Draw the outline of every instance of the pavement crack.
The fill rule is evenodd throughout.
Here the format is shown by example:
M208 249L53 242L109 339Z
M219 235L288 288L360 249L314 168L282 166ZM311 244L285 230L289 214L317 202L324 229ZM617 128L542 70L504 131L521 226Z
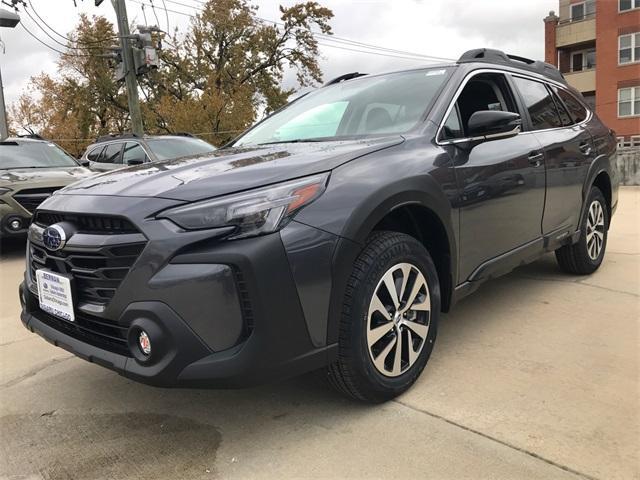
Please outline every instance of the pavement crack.
M36 337L27 337L29 338L24 338L6 342L2 343L0 343L0 347L8 346L13 344L25 342L31 340Z
M632 292L605 287L603 286L586 283L587 279L566 280L547 278L543 278L534 276L526 275L519 274L518 277L525 279L540 281L545 282L552 282L570 284L575 284L603 290L616 293L633 296L638 298L640 295Z
M571 468L544 457L534 452L510 443L454 421L437 414L413 406L396 399L393 402L416 412L424 414L453 426L474 434L536 459L567 472L588 480L599 480L598 478Z
M63 362L75 357L70 355L70 356L54 358L46 362L39 364L32 368L22 375L19 376L2 384L0 384L0 388L4 389L12 387L34 376L40 372L50 367Z

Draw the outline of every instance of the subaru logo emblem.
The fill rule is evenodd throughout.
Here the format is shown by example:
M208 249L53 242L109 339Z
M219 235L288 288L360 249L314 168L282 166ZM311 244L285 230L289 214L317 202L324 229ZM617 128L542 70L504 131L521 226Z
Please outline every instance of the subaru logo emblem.
M55 224L48 227L43 231L42 238L44 245L47 249L51 251L55 251L59 250L63 248L67 240L67 236L64 229L59 225Z

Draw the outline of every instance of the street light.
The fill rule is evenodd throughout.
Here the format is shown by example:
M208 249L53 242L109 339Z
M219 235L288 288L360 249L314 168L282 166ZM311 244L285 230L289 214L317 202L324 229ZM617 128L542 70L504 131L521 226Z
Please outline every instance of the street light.
M3 89L1 71L0 72L0 141L8 137L8 130L6 113ZM0 9L0 27L13 28L20 22L20 18L16 13L2 9Z

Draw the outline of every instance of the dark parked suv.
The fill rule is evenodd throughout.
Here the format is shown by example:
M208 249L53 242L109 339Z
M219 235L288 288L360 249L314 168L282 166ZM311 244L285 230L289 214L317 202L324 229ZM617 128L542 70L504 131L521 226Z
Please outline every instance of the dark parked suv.
M553 66L480 48L466 53L455 63L380 75L348 74L289 104L213 154L135 166L76 183L55 194L38 209L30 230L26 275L20 290L23 324L56 345L131 378L154 385L200 387L249 385L326 367L330 383L346 394L366 401L382 401L405 391L420 375L433 349L440 314L484 282L553 250L563 271L581 275L593 273L603 261L610 219L617 205L616 143L614 133L603 124Z

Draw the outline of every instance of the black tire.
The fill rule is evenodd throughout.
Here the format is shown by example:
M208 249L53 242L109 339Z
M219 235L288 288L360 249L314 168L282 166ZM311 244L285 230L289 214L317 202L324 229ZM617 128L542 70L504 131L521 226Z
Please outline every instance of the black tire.
M592 273L599 268L603 260L606 249L609 224L609 214L606 199L598 187L593 186L590 191L585 204L581 225L580 239L574 244L564 246L555 251L557 261L561 269L567 273L579 275L587 275ZM588 242L590 206L595 202L598 202L603 213L603 218L604 224L601 230L603 238L599 252L594 258L590 255Z
M372 233L356 261L345 291L339 333L339 359L328 367L328 381L338 391L352 398L368 402L382 402L393 398L410 388L424 368L432 351L436 336L441 303L439 282L435 266L427 250L415 238L401 233L381 231ZM419 343L421 349L416 357L405 364L406 371L391 377L382 374L374 364L367 340L370 303L383 276L396 265L410 263L417 270L412 271L414 285L419 271L426 282L430 299L430 311L421 314L428 328L424 340ZM418 337L411 332L399 336L404 352L408 356L407 345ZM390 332L398 345L396 329ZM410 288L406 285L406 293Z

